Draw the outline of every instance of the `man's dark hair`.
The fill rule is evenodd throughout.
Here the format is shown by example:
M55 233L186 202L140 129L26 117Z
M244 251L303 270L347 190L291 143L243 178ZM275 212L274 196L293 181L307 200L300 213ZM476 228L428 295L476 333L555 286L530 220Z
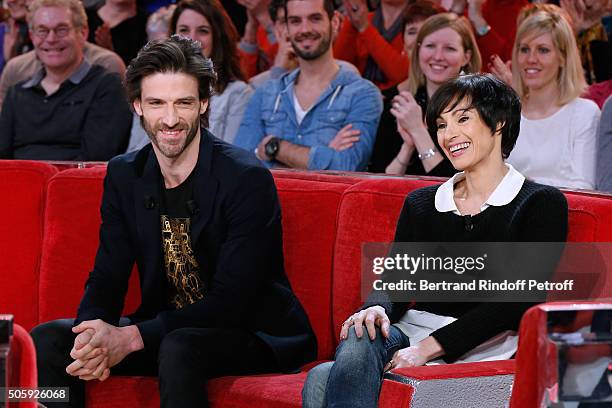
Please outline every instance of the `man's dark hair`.
M445 83L435 92L428 104L426 116L426 120L428 131L432 138L437 138L437 120L443 113L451 111L462 102L468 103L467 108L476 110L482 120L494 135L499 130L502 137L501 147L503 158L507 158L514 147L520 130L521 108L519 96L509 85L489 74L471 74L460 76Z
M271 1L268 8L268 12L271 19L273 23L276 23L277 21L278 14L278 10L284 9L285 7L286 0L271 0ZM284 10L285 12L286 14L286 10Z
M445 9L437 4L430 0L416 0L408 5L404 10L402 14L402 26L405 30L406 25L426 20L428 18L433 15L445 12Z
M199 42L173 34L169 39L151 41L144 46L128 66L125 77L125 86L130 106L137 99L141 98L141 84L143 78L158 73L183 73L195 77L198 83L199 100L209 100L216 81L216 75L211 60L202 56ZM202 126L208 127L208 109L200 116Z
M322 0L324 9L328 16L330 20L331 20L335 12L334 0ZM285 16L286 19L288 16L287 5L289 1L310 1L308 0L284 0L284 4Z

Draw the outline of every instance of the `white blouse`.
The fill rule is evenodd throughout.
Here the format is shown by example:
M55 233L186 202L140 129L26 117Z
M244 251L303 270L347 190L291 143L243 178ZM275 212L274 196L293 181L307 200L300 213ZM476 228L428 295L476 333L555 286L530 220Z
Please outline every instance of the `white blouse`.
M538 183L560 187L590 189L595 189L596 137L597 127L599 122L600 112L596 104L588 99L577 98L564 106L552 115L544 119L532 120L522 116L520 133L515 146L507 161L528 178Z

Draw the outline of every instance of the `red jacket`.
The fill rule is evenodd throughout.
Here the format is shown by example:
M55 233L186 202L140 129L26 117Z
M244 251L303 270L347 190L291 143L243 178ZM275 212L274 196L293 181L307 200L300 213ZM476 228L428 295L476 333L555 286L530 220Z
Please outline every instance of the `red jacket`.
M270 43L267 36L267 33L263 27L259 26L256 37L257 41L257 52L253 53L250 53L244 50L239 47L238 50L242 69L246 76L250 78L265 70L272 66L278 49L278 43ZM262 61L262 58L268 61Z
M492 55L497 54L505 62L512 59L512 50L514 43L517 27L516 21L519 13L522 8L530 3L526 0L487 0L483 5L482 13L484 18L491 27L491 30L485 35L481 37L476 35L478 45L481 55L483 64L482 71L488 71L487 66Z
M371 56L388 79L383 83L374 82L380 89L386 89L396 85L408 77L409 60L407 56L403 54L403 32L401 32L389 43L385 40L371 23L374 14L372 11L368 16L370 24L363 32L359 33L353 26L347 17L345 18L341 29L334 45L334 56L339 59L347 61L355 65L363 75L365 70L367 59Z

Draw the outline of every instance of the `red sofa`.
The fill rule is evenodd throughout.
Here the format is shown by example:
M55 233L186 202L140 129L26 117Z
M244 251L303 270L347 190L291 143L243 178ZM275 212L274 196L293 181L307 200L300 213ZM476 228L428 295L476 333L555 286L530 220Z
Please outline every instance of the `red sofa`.
M4 253L0 258L0 270L11 272L0 274L0 312L14 314L16 322L29 329L41 321L74 316L98 245L99 209L105 167L71 169L38 162L0 161L0 210L5 217L0 226L0 243ZM340 324L360 303L360 252L362 242L392 241L396 220L406 194L413 189L439 182L435 179L402 177L398 178L360 174L341 175L284 171L274 171L282 208L286 270L294 290L306 309L317 336L319 360L331 359L337 343ZM381 395L380 407L456 406L459 400L463 406L503 407L509 400L515 361L503 361L396 370L385 379ZM224 377L210 381L208 388L212 406L235 407L296 407L301 405L301 390L307 371L313 365L307 365L300 374L276 374L245 377ZM570 240L612 242L612 196L567 191L570 208ZM107 382L90 382L87 392L88 407L153 407L159 404L156 379L143 377L111 377ZM125 311L132 311L138 303L137 273L133 273ZM601 286L602 296L612 293L612 279Z

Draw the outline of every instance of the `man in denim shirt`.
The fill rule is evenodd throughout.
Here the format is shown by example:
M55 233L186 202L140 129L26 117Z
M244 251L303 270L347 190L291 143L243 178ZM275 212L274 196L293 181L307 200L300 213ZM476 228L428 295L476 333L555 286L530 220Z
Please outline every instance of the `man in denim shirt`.
M308 169L355 170L364 170L371 154L382 107L381 95L375 86L355 73L340 67L333 59L331 43L340 25L339 17L335 14L332 0L288 0L286 6L288 35L299 62L299 68L276 80L271 80L257 90L249 103L235 141L237 145L253 152L270 167L281 166Z

